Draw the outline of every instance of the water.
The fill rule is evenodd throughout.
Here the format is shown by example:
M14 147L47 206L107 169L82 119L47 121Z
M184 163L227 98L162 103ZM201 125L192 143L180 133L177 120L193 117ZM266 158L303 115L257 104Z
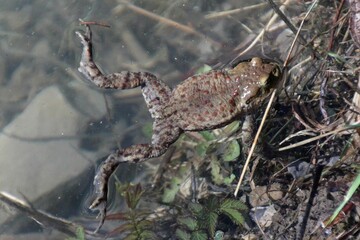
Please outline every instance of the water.
M0 190L16 196L22 200L24 195L37 208L57 216L83 223L85 227L94 228L96 223L95 215L87 210L93 175L98 161L118 146L125 146L148 141L141 128L152 121L138 89L121 92L99 90L84 81L77 71L81 50L79 41L74 34L75 30L83 30L77 19L100 21L109 24L111 28L93 27L96 60L105 72L113 72L124 70L153 72L172 86L194 73L197 68L207 64L214 66L221 66L235 58L242 44L248 44L270 17L265 15L266 8L260 6L252 10L224 16L211 16L210 13L239 8L249 4L245 1L135 1L133 5L126 6L116 1L2 1L0 3L0 100L0 124L2 131L0 138ZM59 232L46 232L22 212L14 214L5 208L0 208L0 236L22 233L26 237L53 239L64 238ZM141 182L143 168L135 166L129 175L122 174L122 180L129 181L134 178ZM250 51L247 55L261 54L259 49ZM168 18L184 25L177 28ZM270 44L265 44L268 52L273 51ZM149 11L144 13L141 9Z

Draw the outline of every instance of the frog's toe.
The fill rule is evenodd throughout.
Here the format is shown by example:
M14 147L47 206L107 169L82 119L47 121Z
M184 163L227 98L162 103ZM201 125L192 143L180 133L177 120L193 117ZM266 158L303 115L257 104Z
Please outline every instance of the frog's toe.
M93 206L95 202L90 206L90 209L94 210L95 209L99 210L99 213L97 217L98 218L100 219L99 225L98 226L94 232L95 233L97 233L103 225L105 220L106 214L106 201L102 201L104 202L98 203L94 208Z
M84 34L78 31L75 32L77 36L81 39L81 43L84 45L87 45L89 41L89 40Z
M107 198L101 194L102 195L98 195L89 207L89 209L95 210L97 209L101 210L99 209L105 208L107 202Z

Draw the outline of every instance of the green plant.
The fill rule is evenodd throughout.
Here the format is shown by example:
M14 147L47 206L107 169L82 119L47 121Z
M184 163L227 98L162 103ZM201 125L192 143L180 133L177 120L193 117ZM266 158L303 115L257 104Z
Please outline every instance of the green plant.
M82 227L78 227L76 230L76 237L65 238L67 239L65 240L85 240L85 236L84 229Z
M343 202L338 207L329 219L325 222L325 226L326 226L332 223L338 215L340 213L351 198L355 192L356 192L360 185L360 174L359 172L356 178L353 182L347 193L344 198Z
M228 198L223 200L220 200L216 197L213 196L207 199L203 205L199 203L191 203L187 206L190 212L189 216L179 217L177 221L180 227L176 231L176 235L179 239L184 240L199 240L212 238L215 236L215 232L218 221L218 217L221 215L225 215L231 219L235 224L240 225L244 224L244 217L242 212L247 208L244 203L238 200Z
M125 236L121 239L130 240L134 240L157 239L156 234L152 231L153 223L149 220L147 218L151 212L147 210L141 209L137 209L140 200L144 192L142 189L140 184L133 185L128 183L129 184L124 184L116 183L116 188L118 193L125 199L128 211L111 214L106 217L107 220L119 220L124 222L120 226L111 231L107 236L110 237L122 234Z
M210 177L212 182L216 185L225 185L230 186L236 177L233 171L234 162L239 158L241 148L236 134L240 129L240 124L238 121L232 123L221 129L214 131L203 131L196 133L196 136L184 134L177 142L177 147L180 149L185 147L191 146L191 150L194 150L192 158L182 162L176 153L177 159L172 159L167 166L167 168L172 170L171 178L163 188L162 202L168 204L172 203L175 200L178 193L182 188L182 184L189 180L190 173L194 170L200 175ZM205 168L207 172L203 172Z

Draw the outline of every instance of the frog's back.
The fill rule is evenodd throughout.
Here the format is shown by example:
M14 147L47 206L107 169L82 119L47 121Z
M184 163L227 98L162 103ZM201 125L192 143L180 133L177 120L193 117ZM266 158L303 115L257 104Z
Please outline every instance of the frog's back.
M264 88L268 79L279 73L277 65L272 63L265 63L259 58L253 58L252 61L239 63L234 69L214 70L200 75L196 75L187 79L176 87L172 92L172 96L167 105L166 110L168 116L172 115L173 120L177 122L180 128L184 130L198 130L213 129L226 124L232 121L241 114L244 114L262 100L264 96L259 96L265 91L258 91ZM248 104L251 99L251 105Z
M171 109L177 113L175 115L181 128L185 130L199 130L210 129L227 123L242 111L242 108L246 105L239 95L240 93L238 89L240 78L235 79L225 71L211 71L202 75L198 75L188 78L174 89L172 98L169 105Z

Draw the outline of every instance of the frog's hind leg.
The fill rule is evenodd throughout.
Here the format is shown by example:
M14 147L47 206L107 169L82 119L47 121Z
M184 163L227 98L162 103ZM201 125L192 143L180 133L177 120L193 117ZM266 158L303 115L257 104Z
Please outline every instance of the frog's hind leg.
M94 179L95 192L96 196L95 200L91 203L90 209L98 209L100 212L100 224L96 231L98 231L104 222L106 214L107 197L108 189L108 181L113 172L114 172L120 163L135 163L144 161L150 158L157 157L163 154L173 142L177 140L182 131L180 128L169 125L167 121L155 120L154 125L154 132L151 144L141 144L133 145L127 148L117 150L109 156L101 165Z
M120 89L128 89L135 88L140 86L144 97L150 112L153 118L158 118L162 116L162 109L168 102L171 93L171 89L154 75L147 72L133 72L125 71L104 75L97 66L93 59L92 46L92 33L89 25L86 25L86 29L85 33L75 32L81 40L83 47L82 56L78 70L89 80L101 88Z

